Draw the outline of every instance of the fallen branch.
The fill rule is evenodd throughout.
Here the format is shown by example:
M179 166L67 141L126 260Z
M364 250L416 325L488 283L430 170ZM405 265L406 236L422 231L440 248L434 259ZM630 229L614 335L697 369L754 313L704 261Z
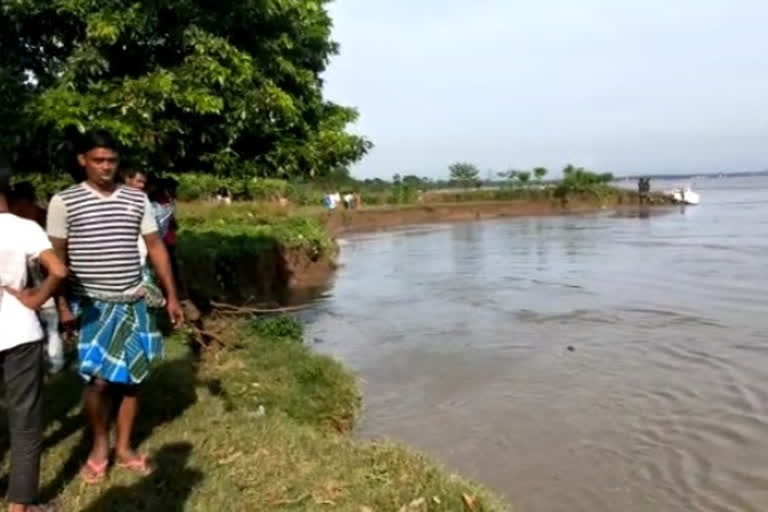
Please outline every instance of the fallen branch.
M228 310L229 312L247 314L264 314L299 311L310 306L309 304L305 305L274 308L257 308L245 306L238 306L212 301L210 303L215 309Z

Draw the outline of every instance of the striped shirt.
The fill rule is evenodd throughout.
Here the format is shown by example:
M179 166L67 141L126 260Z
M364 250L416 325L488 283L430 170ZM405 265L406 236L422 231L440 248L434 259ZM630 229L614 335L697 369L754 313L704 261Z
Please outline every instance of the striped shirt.
M158 232L147 196L143 192L119 185L110 196L104 196L84 182L73 186L55 195L49 204L47 226L48 235L52 238L66 239L67 243L71 290L74 294L103 300L127 294L142 283L142 274L137 240L140 236Z

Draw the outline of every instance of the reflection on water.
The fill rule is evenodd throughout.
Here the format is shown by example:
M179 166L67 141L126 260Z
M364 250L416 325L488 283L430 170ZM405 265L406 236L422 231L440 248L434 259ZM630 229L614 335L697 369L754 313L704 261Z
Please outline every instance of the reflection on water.
M361 435L395 438L425 449L448 464L504 493L521 511L760 511L768 509L768 360L767 329L768 183L758 181L749 186L702 189L702 206L682 211L521 219L434 226L348 238L342 252L343 264L332 292L311 315L311 334L319 349L338 356L359 372L365 383L366 409Z

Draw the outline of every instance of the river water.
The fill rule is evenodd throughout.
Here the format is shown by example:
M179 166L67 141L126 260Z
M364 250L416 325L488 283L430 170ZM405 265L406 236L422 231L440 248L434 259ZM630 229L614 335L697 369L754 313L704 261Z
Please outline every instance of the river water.
M698 182L702 205L684 209L514 219L427 226L350 237L342 241L342 264L332 290L312 313L309 334L317 349L340 358L363 378L366 407L360 435L404 441L435 456L450 468L480 481L507 497L518 512L635 511L768 511L768 179L725 179Z

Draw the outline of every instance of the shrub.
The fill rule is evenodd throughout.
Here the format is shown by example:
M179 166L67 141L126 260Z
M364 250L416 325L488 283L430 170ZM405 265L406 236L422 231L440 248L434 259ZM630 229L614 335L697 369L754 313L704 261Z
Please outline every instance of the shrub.
M260 319L254 322L254 331L263 339L272 339L276 338L296 340L302 340L303 336L303 327L301 323L293 317L288 315L281 315Z

